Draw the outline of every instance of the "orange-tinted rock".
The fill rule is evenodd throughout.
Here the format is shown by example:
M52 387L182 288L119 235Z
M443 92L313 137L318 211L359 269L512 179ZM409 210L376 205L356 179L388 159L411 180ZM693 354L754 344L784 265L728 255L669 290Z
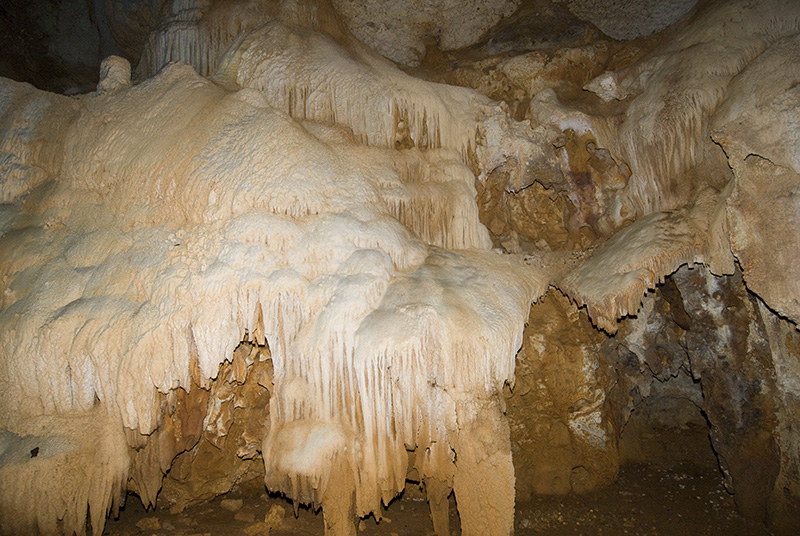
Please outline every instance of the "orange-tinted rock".
M202 434L197 442L188 450L179 454L172 462L170 472L164 480L159 500L176 511L181 511L186 505L209 499L227 492L238 482L263 476L263 463L260 457L261 444L268 429L272 366L267 348L244 343L234 352L233 362L222 364L219 374L206 392L208 401L203 413Z
M558 292L553 291L541 302L532 307L522 349L519 354L514 391L507 401L517 482L517 493L522 500L532 493L552 493L583 492L602 487L615 479L618 470L617 433L606 397L614 383L615 373L609 362L601 358L600 347L607 336L593 327L584 311L578 309Z

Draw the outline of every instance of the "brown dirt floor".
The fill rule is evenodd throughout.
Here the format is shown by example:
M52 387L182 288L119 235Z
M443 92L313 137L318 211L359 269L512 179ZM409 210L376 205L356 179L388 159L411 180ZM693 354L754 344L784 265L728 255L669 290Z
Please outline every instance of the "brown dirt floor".
M736 513L732 496L725 491L721 475L710 463L700 465L684 462L667 468L644 464L625 465L616 484L602 490L582 495L540 497L517 505L515 531L517 535L633 535L674 536L695 535L758 536L771 534L762 526L747 522ZM136 497L131 497L119 519L109 521L104 534L124 536L153 535L206 536L241 535L300 536L323 535L322 515L302 508L295 519L289 501L266 494L260 481L254 480L240 486L232 492L206 503L190 507L176 515L164 510L145 511ZM366 536L390 536L433 535L433 530L426 502L414 484L410 484L403 496L389 505L379 523L372 517L361 521L358 533ZM451 531L453 536L460 535L457 511L451 499ZM263 523L265 517L281 513L282 508L285 514L278 526Z

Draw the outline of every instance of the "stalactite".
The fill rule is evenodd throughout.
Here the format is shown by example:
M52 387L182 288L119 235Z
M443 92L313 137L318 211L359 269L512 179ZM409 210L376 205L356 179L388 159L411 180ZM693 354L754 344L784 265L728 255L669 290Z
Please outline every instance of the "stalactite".
M609 333L616 333L618 318L637 314L645 294L684 264L712 264L724 270L733 264L728 241L720 241L722 222L717 214L724 211L724 202L716 192L706 191L698 199L694 207L671 212L656 213L639 219L614 235L611 239L583 254L577 265L570 266L560 275L554 276L556 286L576 301L579 306L586 305L588 314L598 326Z
M103 408L118 430L126 429L135 455L135 487L146 503L154 500L167 451L149 445L164 427L164 395L205 386L244 338L255 334L270 345L275 391L270 400L270 427L264 446L268 484L300 501L321 504L333 512L345 507L327 489L333 466L341 461L352 468L353 511L362 516L377 510L403 489L408 463L405 449L458 439L456 401L475 392L490 401L513 376L514 360L530 302L544 292L546 282L525 268L518 258L494 253L474 205L474 178L454 149L339 146L325 142L285 114L270 107L262 94L247 88L232 94L201 78L188 66L173 66L141 85L119 87L78 101L79 111L67 131L61 164L46 181L47 192L12 207L3 240L4 308L0 311L3 426L11 429L21 420ZM420 138L434 139L428 112L410 108L421 124ZM120 475L100 469L94 480L109 489ZM127 448L113 454L114 467L129 468ZM37 165L38 153L22 153L27 164ZM26 493L43 483L44 472Z
M729 2L719 8L707 10L690 23L676 38L654 52L646 59L625 70L612 74L617 98L631 98L618 133L602 140L632 167L633 175L627 187L627 194L638 214L675 209L688 203L706 184L693 184L687 178L687 173L704 158L704 145L708 138L712 116L725 98L730 82L752 61L780 38L797 33L800 28L800 11L797 4L772 0L755 4L743 1Z
M96 93L71 99L44 94L23 84L0 80L0 439L13 462L0 465L0 505L4 532L84 532L87 513L98 532L128 485L152 505L173 455L193 442L170 442L170 406L179 393L208 388L243 340L269 345L272 366L268 424L262 444L267 486L299 502L322 506L330 533L352 534L352 517L376 513L405 487L410 450L416 450L421 478L429 484L437 527L444 529L443 504L451 488L456 491L465 535L512 533L515 483L501 390L514 382L515 359L530 306L551 284L584 306L597 326L612 334L620 317L636 314L646 292L683 264L703 263L720 272L733 270L730 225L742 183L677 185L687 170L702 160L711 114L721 102L726 115L738 106L725 92L734 77L773 40L798 28L795 5L784 19L750 11L762 32L740 39L746 21L736 20L730 36L720 29L727 7L705 17L640 64L613 76L620 96L633 95L624 118L594 124L588 114L564 114L554 91L541 93L535 103L555 126L550 129L510 120L506 108L471 90L418 81L371 52L307 3L292 3L248 17L244 10L218 13L209 4L184 0L170 3L167 23L153 35L139 72L160 74L131 87L126 77L102 81ZM475 205L476 185L492 172L509 176L499 188L509 196L531 185L539 171L560 170L551 137L555 127L587 134L630 164L635 174L623 186L638 219L586 252L538 252L525 259L495 251ZM202 428L221 442L224 417L220 398L205 404ZM598 439L589 414L574 417L571 431L589 442ZM732 52L720 66L706 59L730 45ZM34 511L25 505L40 492L45 498ZM718 125L721 146L730 142L726 125ZM477 485L493 493L486 501L474 492ZM780 176L789 191L795 175ZM194 65L164 65L175 58ZM565 169L576 163L562 155Z

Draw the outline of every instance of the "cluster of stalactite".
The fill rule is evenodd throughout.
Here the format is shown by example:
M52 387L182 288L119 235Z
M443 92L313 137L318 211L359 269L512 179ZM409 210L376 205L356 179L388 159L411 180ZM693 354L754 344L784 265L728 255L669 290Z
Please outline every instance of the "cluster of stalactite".
M792 425L800 386L797 358L800 299L794 259L799 225L792 197L800 181L796 122L797 67L800 5L776 1L704 3L645 53L603 43L552 56L584 70L563 77L536 54L495 62L513 88L492 93L515 102L501 103L473 89L437 84L407 74L357 40L327 1L237 3L175 0L148 38L137 68L117 56L103 61L97 91L71 98L0 79L0 420L0 532L72 533L99 532L130 490L151 506L159 494L174 508L223 492L263 463L265 485L295 501L322 507L328 534L354 535L356 517L375 514L404 488L410 470L427 490L436 532L448 534L448 495L456 494L463 534L506 535L513 531L514 504L519 493L586 491L613 481L619 464L619 439L637 397L648 397L656 382L697 386L723 472L742 512L789 531L798 506L800 437ZM453 79L493 88L493 68ZM613 71L599 73L595 59L612 62L615 49L631 59ZM585 85L579 99L566 86Z

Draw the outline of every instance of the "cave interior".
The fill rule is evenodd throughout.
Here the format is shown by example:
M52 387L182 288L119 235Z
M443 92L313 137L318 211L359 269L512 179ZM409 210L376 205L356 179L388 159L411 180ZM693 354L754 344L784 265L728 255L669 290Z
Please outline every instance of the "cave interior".
M781 0L403 0L6 0L0 14L0 534L16 534L424 534L480 536L602 533L596 512L640 473L664 475L683 490L696 471L729 506L725 523L707 511L654 522L651 533L619 513L605 516L612 534L796 534L800 527L800 166L800 2ZM206 530L211 505L242 523ZM585 528L564 526L564 499Z

